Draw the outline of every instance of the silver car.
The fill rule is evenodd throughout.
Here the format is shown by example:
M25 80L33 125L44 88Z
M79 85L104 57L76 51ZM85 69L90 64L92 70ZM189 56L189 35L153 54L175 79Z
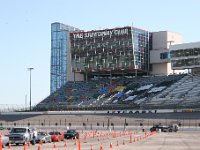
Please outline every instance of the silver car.
M52 142L51 135L47 134L49 133L43 132L38 132L36 139L37 144L38 143L40 142L44 143L48 142L51 143Z

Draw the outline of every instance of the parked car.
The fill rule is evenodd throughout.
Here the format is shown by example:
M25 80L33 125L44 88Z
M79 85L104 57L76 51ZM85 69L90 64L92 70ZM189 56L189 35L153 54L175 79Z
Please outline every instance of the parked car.
M158 124L160 125L155 125L151 128L150 129L151 132L155 131L159 131L160 130L162 132L177 132L178 130L178 125L173 124L173 125L166 126L162 125Z
M139 111L135 111L136 115L137 114L141 113Z
M2 144L2 148L3 148L9 144L9 137L1 135L3 136L1 136Z
M7 130L10 131L13 129L10 127L8 127Z
M0 130L4 130L4 127L0 126Z
M44 143L48 142L51 143L52 141L51 135L45 132L38 132L36 140L37 143L41 142Z
M156 131L167 132L168 130L168 126L160 125L155 125L151 128L150 129L151 132Z
M51 136L52 141L54 142L59 141L63 141L64 139L64 135L57 131L55 132L51 132L49 133Z
M142 110L142 113L146 113L146 110Z
M179 125L177 124L172 124L170 125L169 126L169 132L177 132L179 129Z
M28 142L32 142L30 143L34 144L33 141L33 134L29 128L27 127L15 127L13 128L12 128L11 132L7 135L9 138L9 142L12 144L17 144L15 145L23 144L27 144Z
M68 131L64 133L64 138L67 139L78 139L79 137L79 133L76 131L78 130L70 129L68 130L66 130Z

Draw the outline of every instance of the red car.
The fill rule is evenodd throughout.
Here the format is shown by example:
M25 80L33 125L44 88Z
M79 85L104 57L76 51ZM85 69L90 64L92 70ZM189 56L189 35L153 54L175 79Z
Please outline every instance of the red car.
M48 133L51 135L51 138L53 142L62 141L64 140L64 135L61 133L57 131L53 132Z

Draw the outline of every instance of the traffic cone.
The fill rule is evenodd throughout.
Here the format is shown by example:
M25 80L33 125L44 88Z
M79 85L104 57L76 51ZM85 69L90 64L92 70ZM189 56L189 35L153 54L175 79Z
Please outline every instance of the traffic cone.
M130 143L132 143L132 135L130 135Z
M86 134L84 137L84 143L87 143L86 138Z
M2 138L0 134L0 150L2 150Z
M67 147L66 140L65 141L64 147L66 148Z
M136 137L134 137L134 142L136 142Z
M102 144L100 147L100 150L103 150Z
M53 148L56 149L56 143L54 141L53 145Z
M112 148L113 147L111 142L110 144L110 148Z
M24 144L24 149L22 150L26 150L26 144Z
M41 150L41 144L39 142L38 146L38 150Z
M30 140L27 145L29 148L30 146Z
M81 150L81 146L80 137L79 135L78 144L78 150Z
M90 146L90 150L93 150L93 146L91 144Z
M124 139L122 144L125 145L125 142Z
M8 150L11 150L11 143L9 143L8 146Z

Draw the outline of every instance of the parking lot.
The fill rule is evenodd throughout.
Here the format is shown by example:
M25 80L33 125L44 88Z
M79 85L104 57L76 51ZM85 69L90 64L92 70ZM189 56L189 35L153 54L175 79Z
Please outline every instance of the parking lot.
M147 150L145 149L152 150L167 150L171 149L176 150L184 149L191 150L195 150L199 149L200 131L196 130L187 131L171 132L173 133L165 132L151 134L149 131L145 133L140 131L135 132L133 131L125 131L127 132L119 131L112 131L112 132L103 130L105 131L80 131L81 138L80 141L80 146L81 150L100 150L101 148L104 150L108 149L123 150ZM75 140L69 140L52 143L39 144L33 145L26 145L26 150L60 150L78 150L79 142L78 138ZM24 149L24 145L15 146L17 145L11 145L11 147L2 148L6 150L10 149L15 150L20 150Z
M41 115L24 119L13 121L2 122L5 127L23 127L28 125L31 129L36 127L38 131L45 131L49 132L54 131L66 132L68 128L73 129L77 129L80 134L80 145L81 150L100 150L101 147L104 150L112 149L119 150L147 150L172 150L170 149L177 150L181 149L190 150L195 150L200 148L198 148L200 137L200 126L199 113L189 114L171 114L127 114L115 115L111 114L101 115L81 115L83 114L75 115ZM16 146L15 144L12 144L10 148L8 146L2 150L24 150L22 149L31 150L78 150L78 140L67 140L58 142L32 145L27 145L24 149L23 145ZM153 135L149 135L151 130L149 130L152 126L157 124L168 125L171 123L180 123L181 123L180 129L177 133L173 132L169 132L157 133ZM2 134L6 134L9 132L0 130ZM147 131L145 136L145 132L142 132L143 128ZM124 126L126 122L127 126Z

